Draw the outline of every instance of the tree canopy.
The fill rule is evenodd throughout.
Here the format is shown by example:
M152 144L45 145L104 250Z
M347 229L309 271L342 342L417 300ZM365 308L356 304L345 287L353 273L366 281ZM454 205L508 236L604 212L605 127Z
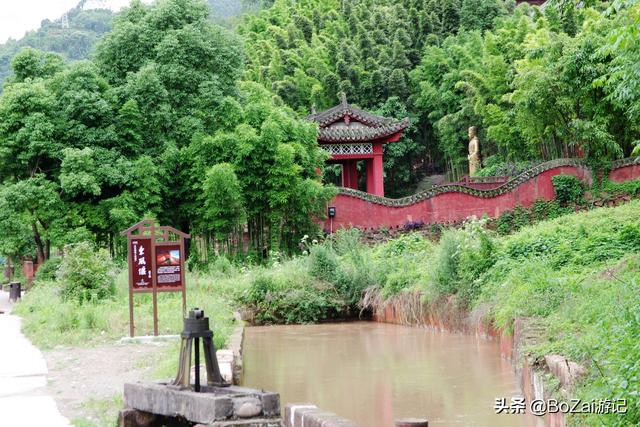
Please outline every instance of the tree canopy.
M560 0L549 1L544 9L502 0L350 0L281 0L215 4L233 19L217 25L205 0L159 0L150 5L135 0L105 25L88 26L104 32L88 61L71 61L58 54L27 48L11 55L12 76L6 80L0 102L0 251L8 255L35 255L46 260L52 248L89 238L117 253L123 249L118 232L147 215L199 236L202 248L241 252L246 232L252 249L260 258L270 251L292 251L299 237L317 228L314 221L324 215L324 206L335 191L321 181L326 155L317 145L315 125L303 120L313 107L319 110L337 105L339 92L345 92L350 102L379 115L412 120L399 141L385 146L386 194L393 196L408 195L426 172L447 173L450 179L466 174L467 128L478 125L486 165L582 155L595 164L639 152L640 84L638 30L640 3L634 0L613 2ZM77 9L71 20L102 16Z

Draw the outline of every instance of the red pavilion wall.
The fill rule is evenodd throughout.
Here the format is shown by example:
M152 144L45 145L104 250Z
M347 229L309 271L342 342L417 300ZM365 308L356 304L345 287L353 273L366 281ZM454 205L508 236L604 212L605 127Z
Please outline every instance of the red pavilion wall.
M350 195L339 194L329 203L336 208L335 218L325 220L323 226L326 231L353 226L362 229L399 228L410 222L437 223L457 222L472 216L481 217L485 214L490 217L497 217L507 210L513 210L516 206L530 207L537 199L552 200L555 196L551 178L556 175L563 174L573 175L586 182L591 182L591 172L584 166L562 166L547 170L516 187L511 191L489 198L485 198L459 192L442 193L406 206L387 206ZM640 165L632 165L614 169L610 174L610 179L617 182L640 178Z

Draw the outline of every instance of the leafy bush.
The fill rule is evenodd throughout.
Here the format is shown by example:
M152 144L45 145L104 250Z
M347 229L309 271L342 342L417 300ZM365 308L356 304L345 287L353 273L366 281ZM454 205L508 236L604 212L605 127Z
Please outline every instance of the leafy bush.
M37 270L35 276L35 281L37 282L52 281L56 279L57 272L62 262L62 257L55 257L49 259L40 265Z
M500 215L496 221L496 229L500 235L504 235L509 234L513 229L513 214L510 210L506 210Z
M426 282L428 274L425 268L425 259L432 253L434 245L418 233L413 233L402 236L379 245L373 249L368 265L371 270L370 282L374 284L380 284L382 288L382 296L387 297L397 294Z
M640 250L640 224L625 224L619 232L619 239L622 244L627 248L631 250Z
M467 224L463 241L461 243L458 258L458 278L457 293L461 301L466 305L470 305L475 299L480 292L478 280L484 273L492 267L496 260L497 252L496 244L492 237L482 225L478 221Z
M552 182L556 196L556 199L562 204L577 203L581 202L584 192L584 188L582 183L579 179L572 175L561 175L552 176Z
M253 322L260 324L283 323L310 323L338 317L345 313L346 307L345 301L340 297L334 286L329 283L316 281L307 274L307 270L301 265L303 260L297 259L275 268L261 270L255 273L249 287L238 296L238 301L254 315Z
M229 277L233 276L237 271L236 267L232 263L226 256L217 256L209 265L209 272L212 276Z
M91 242L82 242L67 247L67 252L58 270L58 278L62 285L62 297L66 300L75 300L80 303L105 299L111 297L115 294L115 267L106 250L96 249Z
M339 269L337 256L330 246L324 244L311 247L309 259L309 271L312 276L328 282L334 282L337 278Z
M458 280L458 269L459 249L461 241L461 235L459 231L455 230L448 230L443 233L439 243L436 248L433 255L433 274L432 278L435 291L441 294L454 294L456 289L456 284Z
M616 194L627 194L633 196L640 195L640 179L636 179L618 183L607 180L602 184L601 189L606 192Z

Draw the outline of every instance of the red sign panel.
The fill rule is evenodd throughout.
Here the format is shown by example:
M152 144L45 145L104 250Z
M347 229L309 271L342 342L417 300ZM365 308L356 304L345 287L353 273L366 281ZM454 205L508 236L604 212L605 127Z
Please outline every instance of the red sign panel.
M177 244L175 245L159 245L155 246L156 267L156 283L158 288L182 288L182 269L183 263L181 249L181 245Z
M131 246L132 266L131 264L132 274L132 286L134 290L151 290L153 286L153 275L152 260L151 239L148 238L144 239L132 239L130 242Z

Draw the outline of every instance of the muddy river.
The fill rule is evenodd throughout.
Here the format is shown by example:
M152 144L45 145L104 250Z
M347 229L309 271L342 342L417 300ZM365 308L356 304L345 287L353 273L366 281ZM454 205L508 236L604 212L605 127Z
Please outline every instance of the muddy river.
M246 328L244 350L244 384L279 392L283 403L311 403L352 420L364 427L393 427L395 419L406 417L428 418L430 426L525 426L533 424L522 415L495 415L495 398L505 397L509 403L511 397L520 393L510 362L501 359L497 343L463 335L434 332L426 329L370 322L355 322L335 324L256 327Z

